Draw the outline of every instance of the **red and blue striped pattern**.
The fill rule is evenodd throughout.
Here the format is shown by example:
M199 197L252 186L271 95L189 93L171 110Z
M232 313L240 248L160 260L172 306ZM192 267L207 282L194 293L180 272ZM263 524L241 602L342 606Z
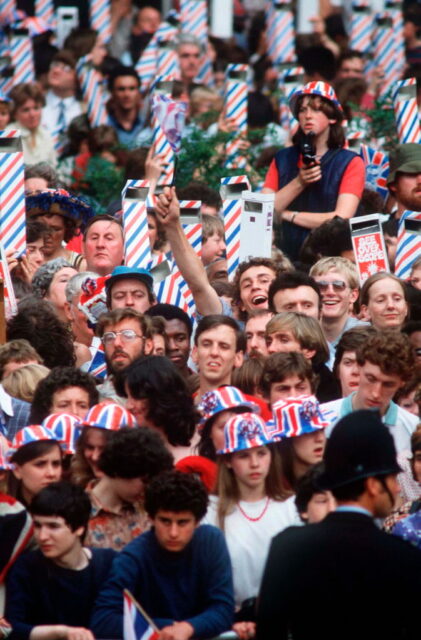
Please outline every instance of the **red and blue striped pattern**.
M90 59L90 54L80 58L77 64L77 73L83 96L85 102L87 107L87 113L91 127L96 127L108 123L108 115L106 107L107 97L102 84L102 78L98 71L94 68Z
M290 3L275 1L270 7L268 13L267 41L268 43L268 55L274 64L281 64L287 62L293 62L295 59L295 45L294 16L290 8Z
M37 442L41 440L57 440L53 432L46 428L40 425L30 425L25 427L17 432L12 442L11 450L15 451L21 447L33 442Z
M93 406L88 412L85 417L81 422L81 427L94 427L114 431L124 427L135 427L137 426L135 418L131 413L121 406L117 404L104 402Z
M260 416L253 413L248 412L231 417L226 423L224 429L224 448L215 452L219 455L223 455L232 453L257 447L266 446L272 443L272 440L266 429L266 423Z
M320 408L319 403L315 396L301 396L278 401L272 405L273 419L267 426L269 432L272 438L276 440L310 434L327 427L329 423L325 420Z
M223 195L224 192L221 188L221 195L223 202L223 215L225 234L227 261L228 271L229 277L232 277L239 264L240 240L241 219L242 207L242 201L241 194L235 194L231 197ZM250 190L251 188L247 175L240 175L242 176L226 177L221 179L221 186L233 184L240 184L244 185L244 190Z
M5 251L12 249L22 255L26 248L26 229L24 183L24 162L20 136L18 130L11 129L0 132L0 138L14 140L17 150L9 152L0 152L0 239Z
M16 5L16 0L0 0L0 20L2 23L9 22L9 19L15 15L17 10Z
M180 23L181 31L191 34L198 38L202 43L206 42L208 31L208 17L207 4L206 0L180 0Z
M369 184L385 201L389 193L387 186L387 178L389 174L389 160L388 155L378 150L362 144L360 150L360 154L364 162L366 170L366 184Z
M89 4L90 6L90 26L97 31L101 39L106 43L111 39L112 32L111 31L111 9L109 0L90 0Z
M13 84L16 85L22 83L31 83L35 81L32 41L30 37L23 35L19 35L13 34L10 40L10 49L12 64L14 67L14 71Z
M246 80L232 79L229 76L230 72L248 72L248 65L240 64L231 64L227 66L224 100L224 106L225 114L227 119L232 119L235 125L235 134L231 140L227 142L225 150L226 154L225 166L228 168L245 168L247 163L246 159L241 153L239 146L241 136L245 136L247 132L248 92L248 84Z
M139 268L145 268L151 259L151 250L149 236L147 214L147 206L146 197L143 200L127 198L126 194L129 188L143 189L147 187L148 191L150 185L148 180L128 180L122 193L123 201L123 215L125 258L125 264L130 267Z
M394 82L399 79L399 72L395 67L395 39L390 35L394 32L391 27L393 23L390 13L386 12L376 14L375 24L376 24L374 33L373 46L373 66L383 68L384 76L380 88L380 95L385 96L390 90ZM388 21L383 24L384 20Z
M62 413L49 414L40 425L52 432L56 440L60 442L60 444L65 445L64 450L65 454L74 454L76 451L76 444L81 432L80 429L80 418L72 414Z
M105 355L102 343L100 343L96 350L94 355L89 365L88 372L94 377L100 379L105 379L107 372L107 367L105 359Z
M202 430L206 422L211 418L223 411L231 409L235 407L245 407L249 409L249 412L255 412L259 414L260 410L258 405L248 400L241 390L233 386L226 386L215 390L207 392L202 396L198 406L201 416L199 430Z
M396 124L399 143L420 143L421 139L420 123L416 95L416 78L412 77L407 79L399 81L394 85L394 107Z
M361 0L352 3L352 12L349 49L360 51L359 52L367 54L371 50L373 31L373 19L368 1Z
M410 233L405 230L405 220L416 220L420 222L421 227L421 212L404 211L399 221L397 246L395 264L395 275L400 278L405 279L410 276L412 266L416 259L420 257L421 253L421 236L415 233Z
M35 16L40 19L46 22L48 28L52 30L55 29L55 15L54 4L53 0L35 0Z

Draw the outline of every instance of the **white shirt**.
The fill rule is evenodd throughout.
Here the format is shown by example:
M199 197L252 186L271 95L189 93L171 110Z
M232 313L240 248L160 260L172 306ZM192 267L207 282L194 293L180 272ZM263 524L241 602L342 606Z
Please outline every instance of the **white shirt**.
M51 134L57 129L60 113L60 104L63 100L65 106L64 113L64 120L66 129L74 118L78 116L82 113L82 105L73 95L65 98L61 98L56 95L50 90L46 93L46 103L42 111L42 118L41 122Z
M270 500L268 507L261 519L254 521L248 520L241 512L237 506L225 519L225 528L224 532L232 564L235 602L238 607L247 599L258 595L261 581L272 537L289 526L302 524L294 503L295 495L285 501L278 501ZM239 501L241 508L249 517L256 518L264 511L267 499L254 502ZM218 526L217 509L219 497L211 496L207 514L201 523Z

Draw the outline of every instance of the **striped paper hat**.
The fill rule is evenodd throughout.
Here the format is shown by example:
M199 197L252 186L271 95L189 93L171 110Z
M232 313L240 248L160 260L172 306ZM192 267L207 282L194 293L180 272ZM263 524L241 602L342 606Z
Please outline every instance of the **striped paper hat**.
M136 420L132 414L120 405L113 403L104 402L93 406L88 412L83 420L81 421L80 426L85 427L95 427L114 431L124 427L133 427L137 426Z
M225 386L218 389L206 392L202 397L198 408L202 415L199 425L199 432L202 431L207 421L222 411L229 410L238 407L246 407L252 412L260 413L258 405L248 400L242 392L237 388L233 386Z
M327 83L322 81L314 81L308 83L303 87L301 87L294 92L290 98L289 103L290 110L295 117L296 115L296 106L299 98L304 95L310 95L319 96L328 100L337 108L343 116L343 110L333 87Z
M21 447L28 444L42 440L57 440L57 439L53 432L46 428L40 425L31 425L19 430L16 434L12 442L12 447L13 453Z
M52 432L57 440L64 446L64 453L69 454L74 454L76 451L76 443L81 433L80 422L80 418L72 414L64 413L55 413L48 416L43 421L41 425Z
M265 446L273 442L268 434L265 421L259 416L253 413L243 413L235 416L229 419L225 425L224 430L224 448L215 452L218 454L228 454L256 447Z
M315 396L308 395L290 398L278 401L272 405L273 416L273 420L267 423L267 429L270 435L274 440L278 441L285 438L294 437L312 433L325 428L330 424L325 420L320 409L319 403Z

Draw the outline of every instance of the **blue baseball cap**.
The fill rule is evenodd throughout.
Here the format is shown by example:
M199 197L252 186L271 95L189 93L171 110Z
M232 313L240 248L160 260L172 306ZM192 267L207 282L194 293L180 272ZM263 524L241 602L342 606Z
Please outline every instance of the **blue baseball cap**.
M153 291L153 279L151 274L147 269L129 267L124 265L119 266L115 267L111 274L110 278L106 282L106 289L107 293L110 292L113 285L118 280L131 278L143 282L147 287L149 291Z

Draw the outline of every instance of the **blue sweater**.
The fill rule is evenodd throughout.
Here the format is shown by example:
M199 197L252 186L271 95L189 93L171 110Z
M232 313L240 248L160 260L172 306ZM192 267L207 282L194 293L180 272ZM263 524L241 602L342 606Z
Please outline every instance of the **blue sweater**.
M176 621L187 621L193 626L195 639L215 636L231 628L233 620L234 606L231 563L223 535L218 529L209 525L202 525L197 528L190 543L180 552L169 552L158 544L153 529L141 535L127 545L114 561L111 573L95 604L90 627L97 638L123 638L123 590L127 587L160 629Z

